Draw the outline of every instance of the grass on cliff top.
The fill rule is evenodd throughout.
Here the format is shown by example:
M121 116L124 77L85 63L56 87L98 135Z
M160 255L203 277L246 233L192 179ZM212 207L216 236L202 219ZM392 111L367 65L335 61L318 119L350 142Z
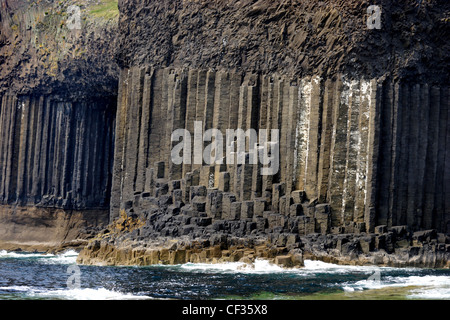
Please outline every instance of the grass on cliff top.
M118 0L106 0L101 2L101 4L94 6L90 12L90 14L96 17L97 17L109 20L110 19L114 19L119 16L118 4Z

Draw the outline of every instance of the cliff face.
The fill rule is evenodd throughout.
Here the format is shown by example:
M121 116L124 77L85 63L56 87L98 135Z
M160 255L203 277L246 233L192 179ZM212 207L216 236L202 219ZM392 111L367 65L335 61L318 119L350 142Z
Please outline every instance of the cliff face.
M112 167L114 114L115 101L110 99L94 101L71 102L62 97L53 95L45 96L21 96L3 95L1 103L1 120L0 131L3 138L0 147L0 183L0 201L10 204L46 206L75 209L94 208L108 209L109 205L110 172Z
M0 73L0 81L1 93L12 92L19 94L47 95L60 93L66 100L70 99L96 97L111 97L117 95L117 85L118 69L114 59L117 35L117 16L110 17L111 13L108 4L115 1L101 1L99 6L90 1L73 1L67 0L55 2L47 1L2 0L0 11L1 32L0 37L0 62L2 67Z
M231 207L224 204L226 198L243 206L251 206L251 212L242 208L241 218L263 218L264 214L277 214L281 217L302 215L292 211L306 201L310 204L301 210L306 215L312 209L309 233L318 231L327 232L342 226L348 232L373 231L377 225L408 225L414 230L434 228L449 233L448 191L446 186L449 176L447 160L448 148L448 87L409 85L386 80L353 80L343 77L336 81L325 80L318 78L291 78L250 74L242 78L234 73L197 70L184 71L171 68L152 70L137 67L122 71L117 122L113 192L111 212L114 218L127 203L133 203L134 211L148 212L146 201L139 202L137 195L159 196L169 180L168 189L175 205L193 204L195 186L203 186L207 214L214 219L232 219ZM177 128L188 129L194 142L194 121L201 121L203 132L212 128L220 129L225 139L226 129L279 129L280 168L276 175L261 175L261 165L243 164L230 164L229 156L222 164L195 164L194 143L187 145L192 158L178 166L171 161L171 151L179 142L170 140L172 132ZM324 218L314 216L314 203L328 203L329 209ZM211 197L221 198L218 203L208 202ZM274 219L268 228L280 227ZM226 148L224 144L222 152L225 158Z
M117 16L104 16L106 4L94 5L89 2L71 1L47 2L2 0L0 8L0 65L0 136L0 194L2 229L0 241L47 243L56 244L76 238L79 228L91 228L105 224L109 207L117 88L118 68L114 60L114 51L117 28ZM27 221L30 232L22 230L20 221ZM81 14L75 19L76 9ZM29 214L23 214L24 210L30 210ZM63 231L74 227L72 232Z
M407 225L414 230L434 228L446 233L450 231L448 149L448 73L442 67L448 66L448 43L440 45L439 39L448 35L448 3L430 2L419 5L414 2L382 2L381 29L368 29L366 25L368 2L326 2L221 1L152 1L148 2L122 1L119 7L122 13L119 22L120 33L118 58L122 68L119 86L119 102L113 189L112 217L138 194L155 190L158 179L179 181L184 202L189 203L189 186L200 185L233 195L237 201L264 201L264 207L258 215L270 210L282 216L289 215L290 206L300 203L299 193L312 202L329 204L331 210L323 228L317 220L309 232L343 227L348 231L373 231L377 225ZM169 141L171 133L179 128L194 132L194 121L202 121L203 130L214 128L223 132L227 129L280 129L280 170L275 176L260 176L258 166L225 164L217 166L173 165L170 152L177 143ZM212 218L226 218L228 214L225 209ZM227 189L221 179L227 179Z
M6 231L24 222L41 227L48 216L55 230L70 230L66 224L89 227L104 223L108 208L111 226L136 221L131 228L106 229L85 250L83 261L121 255L120 244L131 240L143 245L174 237L188 243L179 243L179 250L196 250L192 261L207 261L199 247L218 246L212 255L226 259L244 247L253 247L251 256L271 249L270 258L289 253L289 257L279 259L301 265L302 250L331 249L348 256L382 250L390 254L402 249L407 258L388 260L404 266L416 252L432 252L433 256L420 256L426 266L446 266L449 239L443 233L450 233L450 132L448 72L449 55L448 30L449 4L445 1L380 1L381 29L367 28L369 1L167 1L119 1L120 16L114 1L61 1L55 4L5 0L1 1L0 74L0 145L0 200L4 206L2 223ZM182 164L175 164L171 151L180 141L171 141L173 131L181 128L192 134L197 130L217 129L225 137L227 129L256 130L278 130L279 166L274 174L261 175L262 164L249 164L252 150L246 142L243 165L224 156L222 163L212 164L198 156L208 144L194 135L183 151L191 154ZM80 15L80 27L70 28L69 7L77 4ZM22 208L41 208L32 218L21 219ZM148 261L172 261L161 250ZM88 236L92 230L84 230L62 239ZM223 155L235 144L224 140ZM268 152L269 145L259 141L258 150ZM31 241L43 241L35 231ZM61 240L61 232L55 231L52 238ZM412 243L422 249L409 252ZM181 261L191 261L187 253ZM274 141L275 131L267 136ZM377 263L379 256L368 262Z
M315 1L298 1L234 0L228 1L186 0L140 1L124 0L119 3L121 14L119 22L120 31L118 56L120 65L124 67L150 65L156 68L172 66L178 68L211 69L265 74L283 74L296 77L313 76L332 78L341 72L357 79L363 76L367 79L378 78L388 75L395 80L399 79L433 83L448 83L449 77L445 69L448 64L449 45L445 40L449 31L448 22L449 6L448 1L375 1L345 1L337 0ZM370 15L366 11L370 5L378 5L381 10L381 29L368 29L367 22Z
M129 264L251 260L258 256L273 259L283 265L301 265L302 255L340 263L370 263L397 266L448 267L449 255L450 210L449 129L448 44L440 41L449 35L448 23L449 5L443 2L381 1L381 30L366 27L368 1L132 1L122 0L120 4L118 60L121 68L119 88L110 220L136 221L141 227L118 233L114 225L86 247L80 257L81 263ZM226 129L279 130L279 170L273 175L261 175L262 164L250 164L252 142L259 142L258 151L267 151L269 146L256 140L245 144L245 164L236 164L236 142L226 141L219 152L221 163L210 164L201 153L211 140L195 133L199 127L203 134L209 129L217 129L225 139ZM176 129L184 130L183 163L175 163L172 150L180 147L180 139L170 139Z

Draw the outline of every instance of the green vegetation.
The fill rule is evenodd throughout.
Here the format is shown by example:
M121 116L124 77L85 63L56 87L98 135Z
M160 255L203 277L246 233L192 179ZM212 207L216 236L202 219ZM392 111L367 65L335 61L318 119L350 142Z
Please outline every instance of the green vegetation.
M94 6L90 12L90 14L96 17L107 19L115 19L119 14L118 5L118 1L116 0L104 0L100 5Z

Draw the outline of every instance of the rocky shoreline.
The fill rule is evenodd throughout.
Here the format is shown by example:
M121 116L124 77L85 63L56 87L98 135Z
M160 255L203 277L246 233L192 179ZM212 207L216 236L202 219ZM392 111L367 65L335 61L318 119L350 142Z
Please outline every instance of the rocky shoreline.
M127 241L117 245L106 240L92 240L81 252L76 262L86 265L135 265L140 266L161 264L168 265L174 265L188 263L211 263L242 262L248 265L252 265L256 259L263 259L282 267L289 268L303 267L303 259L316 260L343 265L372 265L394 267L441 268L450 269L449 256L449 245L437 244L425 244L421 246L410 246L396 249L393 253L389 253L384 249L367 252L357 247L363 243L369 245L366 236L355 239L353 235L349 235L351 239L347 244L339 248L335 247L326 248L327 244L336 242L342 244L344 238L336 239L337 237L330 236L302 239L311 242L298 242L293 245L304 248L289 249L293 246L279 246L260 239L255 243L248 245L248 239L231 238L230 241L217 243L213 245L208 240L200 241L188 241L177 239L165 239L159 242L151 242Z
M281 232L270 232L266 234L247 229L245 237L234 234L227 228L216 230L222 226L227 226L227 221L219 221L214 224L191 229L188 234L176 237L154 233L150 236L146 235L151 222L154 226L156 218L144 220L135 215L131 217L122 211L121 216L95 237L82 249L76 262L87 265L140 265L169 264L242 262L250 266L258 259L263 259L282 267L290 268L302 267L304 259L316 260L343 265L373 265L395 267L450 268L450 236L431 230L410 232L406 226L390 227L378 226L375 233L351 233L329 234L312 233L301 237L297 233ZM182 214L176 223L181 230L186 230L182 224ZM161 213L158 220L160 224L167 217L167 213Z

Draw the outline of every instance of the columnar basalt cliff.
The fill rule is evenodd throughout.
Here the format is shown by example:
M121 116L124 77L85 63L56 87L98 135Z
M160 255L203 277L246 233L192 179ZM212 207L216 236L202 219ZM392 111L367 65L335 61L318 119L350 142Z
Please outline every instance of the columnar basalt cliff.
M46 249L60 246L62 242L80 244L77 238L84 238L96 232L95 228L106 224L108 220L113 152L118 70L113 52L117 19L109 20L94 16L94 7L77 2L83 15L80 19L80 29L70 29L68 9L75 2L63 1L57 3L2 0L0 12L1 29L0 40L1 67L0 88L0 196L1 245L5 248Z
M222 1L177 1L149 2L121 1L119 63L121 67L111 208L111 221L122 215L136 221L145 221L141 227L120 235L110 230L89 245L82 253L79 261L86 263L175 263L203 261L234 261L239 250L248 250L241 259L269 258L282 265L300 265L302 256L344 263L448 267L450 222L449 189L448 72L441 69L448 64L447 42L442 48L439 38L448 34L448 4L382 1L382 29L372 30L366 26L368 2ZM276 175L261 175L261 165L238 164L227 156L220 165L194 162L198 151L189 142L182 151L192 155L181 164L174 164L171 149L180 142L171 140L172 131L186 128L194 142L195 127L199 122L202 130L217 129L225 136L226 129L279 129L280 168ZM235 153L235 144L223 146L223 155L231 145Z
M387 1L378 4L383 9L381 30L366 27L368 2L348 2L344 5L332 1L317 3L313 2L227 1L222 2L198 1L140 2L122 1L118 58L122 68L119 93L116 162L113 188L112 217L117 216L120 207L137 193L151 190L154 179L179 180L197 169L200 175L214 174L214 185L206 185L207 178L199 177L198 184L232 192L240 201L269 196L269 205L278 212L280 200L287 209L294 198L291 192L301 192L305 199L330 204L331 228L359 223L362 230L373 231L376 225L407 225L414 230L434 228L442 232L450 232L449 192L445 182L449 180L448 160L448 101L447 42L441 46L439 39L448 34L448 5L437 2L418 5L414 1L399 3ZM190 165L176 166L170 162L170 135L174 129L185 128L194 132L194 121L202 121L205 129L280 129L280 172L274 177L258 177L258 168L223 165L219 168L196 168ZM220 180L230 176L227 190L220 189Z
M300 216L319 205L329 217L317 218L309 232L321 231L328 233L334 228L346 228L348 232L373 232L376 226L408 225L412 230L435 229L441 232L449 232L450 218L444 182L448 174L445 166L448 88L436 86L396 83L388 79L370 80L349 80L344 75L335 80L323 80L318 77L298 78L279 76L238 75L222 71L189 70L185 71L169 68L155 70L137 67L122 71L116 140L115 165L111 218L117 217L120 208L139 205L139 198L161 195L166 187L176 204L190 204L198 191L210 216L215 219L231 218L231 206L222 207L224 201L242 203L246 218L261 217L266 210L284 216ZM261 165L227 163L230 159L224 159L222 164L194 164L193 143L189 144L192 157L187 163L176 165L171 160L171 150L179 141L171 142L171 134L175 129L184 128L194 134L194 121L202 122L204 131L215 127L225 134L226 129L279 129L280 166L276 175L261 175ZM202 186L205 190L199 191L193 186Z
M107 209L109 205L110 171L113 151L112 146L114 134L112 130L115 115L107 108L114 108L115 101L67 102L54 95L33 97L27 96L16 97L5 94L2 100L2 137L0 165L3 170L0 174L1 188L1 201L8 204L29 205L77 209L96 208Z
M123 0L119 2L118 25L89 17L82 29L87 33L55 32L69 41L57 54L39 55L40 45L35 45L30 58L5 57L11 76L2 76L2 130L9 139L1 145L7 152L0 162L4 204L70 210L109 209L109 226L92 239L78 257L81 263L131 264L236 261L250 262L259 257L287 266L301 266L304 257L344 263L448 267L450 251L450 167L448 43L449 4L444 1L321 1L185 1L139 1ZM264 164L251 164L252 149L247 142L243 163L237 163L236 144L225 139L227 130L269 130L268 140L273 142L278 129L279 167L275 174L261 175ZM210 143L194 133L214 128L223 134L222 163L209 164L199 152ZM184 145L183 154L191 154L180 164L174 163L171 151L181 140L171 141L173 131L183 129L190 133L191 143ZM373 4L381 8L381 29L367 27L367 8ZM38 67L37 77L29 77L32 61L47 63L50 71ZM5 39L13 39L11 25L15 18L4 8L9 34ZM259 143L257 151L263 153L275 144ZM86 59L76 55L80 50L88 55ZM83 12L103 12L86 7ZM119 69L111 60L113 52ZM19 23L25 34L30 30ZM7 9L17 1L8 1Z

